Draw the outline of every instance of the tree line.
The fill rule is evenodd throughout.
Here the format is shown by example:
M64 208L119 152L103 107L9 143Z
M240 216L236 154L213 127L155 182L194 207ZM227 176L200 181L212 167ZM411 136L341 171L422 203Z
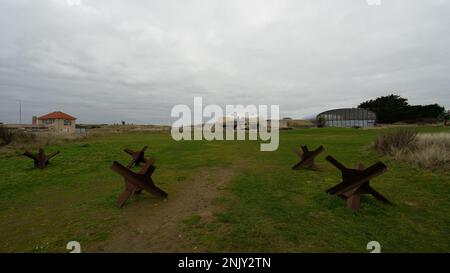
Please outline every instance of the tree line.
M405 122L415 122L423 120L449 120L449 113L446 112L444 107L437 104L421 105L410 105L407 99L397 95L392 94L387 96L382 96L375 99L366 101L359 104L358 108L363 108L374 112L377 116L377 122L382 123L393 123L402 121Z

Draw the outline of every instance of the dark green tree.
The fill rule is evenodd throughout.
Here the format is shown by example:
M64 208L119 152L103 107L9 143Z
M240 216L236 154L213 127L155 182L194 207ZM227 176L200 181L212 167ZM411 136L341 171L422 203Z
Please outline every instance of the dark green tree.
M409 105L406 98L403 98L397 95L390 94L392 95L384 96L380 97L373 100L366 101L360 104L358 107L370 110L374 112L377 116L377 121L380 123L391 123L403 120L406 111Z
M441 113L438 117L439 120L444 122L444 126L447 126L448 122L450 119L450 111L445 112L445 111Z
M440 115L445 112L445 108L440 106L437 104L432 104L430 105L417 105L409 106L404 114L404 120L415 121L413 120L424 119L434 119L439 118Z
M409 121L414 122L422 119L436 119L442 115L446 110L438 104L422 105L409 105L407 99L397 95L391 94L391 95L379 97L373 100L366 101L360 104L358 107L373 111L377 116L377 121L380 123L392 123L400 121Z

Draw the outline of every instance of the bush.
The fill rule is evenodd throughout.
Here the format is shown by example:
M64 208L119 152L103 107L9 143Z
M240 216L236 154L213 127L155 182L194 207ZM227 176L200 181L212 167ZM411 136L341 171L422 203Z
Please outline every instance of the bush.
M2 126L0 126L0 139L1 141L0 146L8 145L13 142L22 143L29 143L35 141L36 137L33 133L29 133L24 131L15 130Z
M1 141L0 146L6 145L10 144L13 139L13 132L9 128L2 126L0 126L0 139Z
M376 150L383 153L390 154L398 150L406 150L404 149L412 150L415 146L415 142L417 138L417 132L413 130L409 129L400 129L395 131L386 133L379 136L375 141L373 145Z
M425 133L417 134L416 132L409 130L403 130L379 136L374 143L374 148L379 151L388 155L395 159L411 163L420 167L435 169L441 169L450 170L450 133Z
M316 124L318 128L322 128L325 127L325 121L323 117L319 117L316 122Z
M14 131L13 134L13 142L22 143L30 143L35 141L36 140L36 136L34 133L22 131Z

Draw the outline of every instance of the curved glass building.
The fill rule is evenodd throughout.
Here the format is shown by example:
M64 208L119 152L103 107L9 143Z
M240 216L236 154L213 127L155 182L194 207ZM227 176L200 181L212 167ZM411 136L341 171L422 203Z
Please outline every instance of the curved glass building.
M340 109L329 110L321 113L317 116L317 122L323 126L328 127L373 127L376 123L376 114L372 111L360 108L344 108Z

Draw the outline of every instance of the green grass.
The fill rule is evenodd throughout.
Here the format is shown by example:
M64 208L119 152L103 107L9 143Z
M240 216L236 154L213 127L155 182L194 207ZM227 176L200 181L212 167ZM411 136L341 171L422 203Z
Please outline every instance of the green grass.
M450 252L450 174L443 171L420 169L388 158L372 151L368 146L382 130L328 129L305 129L281 132L279 149L274 152L260 152L258 141L200 141L174 142L168 133L122 133L47 147L47 153L58 149L62 153L55 157L48 168L41 170L32 168L32 161L16 152L0 151L0 252L66 252L65 246L68 241L75 240L85 245L108 240L116 226L128 224L124 217L127 207L121 210L115 207L115 199L123 189L122 179L110 169L112 161L117 160L125 164L129 161L128 155L123 152L124 148L140 149L144 144L149 146L149 153L157 159L157 169L154 175L155 182L168 192L193 179L198 169L210 167L234 168L236 172L225 193L217 201L223 209L212 221L204 221L196 213L179 222L202 249L213 252L241 251L246 252L366 252L367 241L380 241L383 252ZM388 166L388 172L372 181L372 186L390 200L394 206L385 205L368 196L363 199L359 212L348 210L344 200L325 194L325 190L340 181L340 173L324 159L329 153L349 167L360 161L367 166L381 160ZM291 151L304 143L313 149L323 144L326 150L316 160L322 171L292 171L291 167L299 158ZM153 199L147 194L130 201L151 204ZM419 130L430 132L449 130L442 128L424 127Z

